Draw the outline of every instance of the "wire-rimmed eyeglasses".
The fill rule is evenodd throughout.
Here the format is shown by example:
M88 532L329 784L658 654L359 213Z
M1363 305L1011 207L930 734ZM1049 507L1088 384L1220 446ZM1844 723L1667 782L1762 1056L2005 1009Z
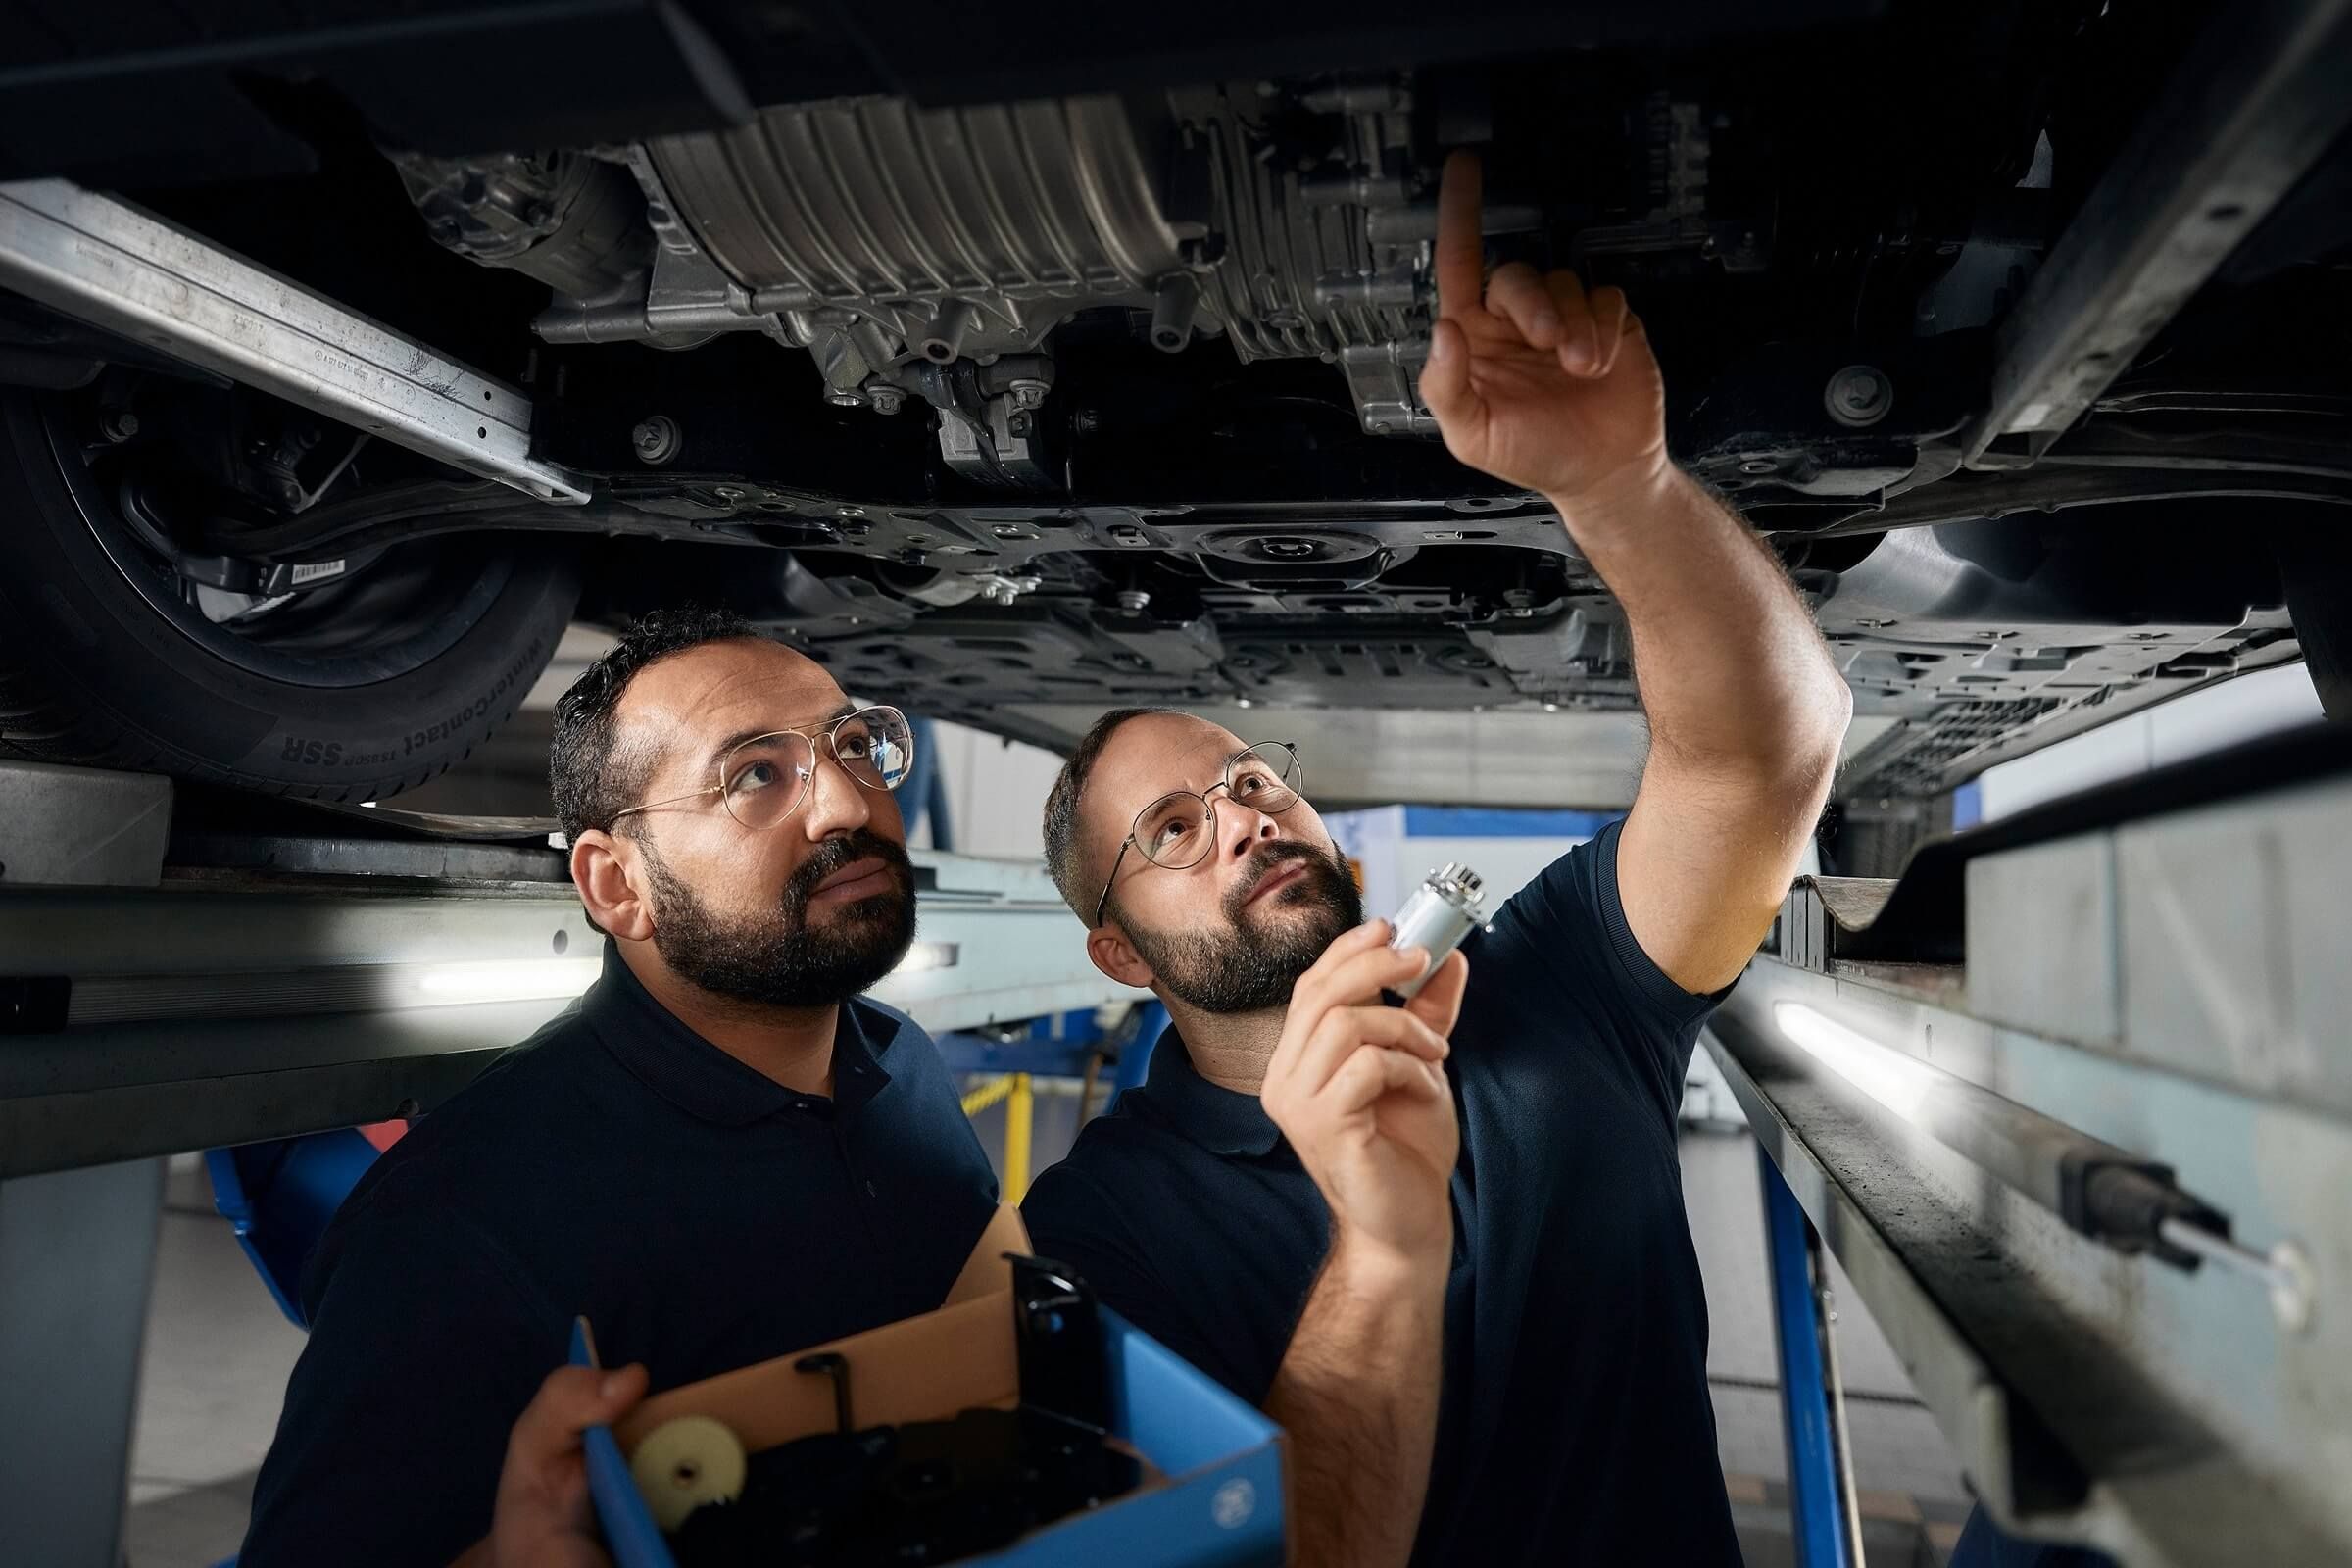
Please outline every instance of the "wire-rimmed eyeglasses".
M1209 854L1215 843L1215 805L1202 793L1180 790L1159 797L1137 814L1128 836L1122 842L1102 894L1093 924L1101 926L1109 895L1128 849L1138 849L1152 864L1178 870L1198 863ZM1230 798L1265 814L1280 814L1300 799L1303 784L1302 767L1294 743L1257 743L1239 752L1227 760L1221 779L1208 790L1224 789Z
M897 790L910 773L914 755L910 721L895 707L877 706L854 710L816 725L764 733L740 740L727 749L716 763L716 783L702 789L624 808L612 819L715 794L735 821L753 830L773 829L790 816L808 796L817 763L816 735L822 735L835 760L849 776L868 789Z

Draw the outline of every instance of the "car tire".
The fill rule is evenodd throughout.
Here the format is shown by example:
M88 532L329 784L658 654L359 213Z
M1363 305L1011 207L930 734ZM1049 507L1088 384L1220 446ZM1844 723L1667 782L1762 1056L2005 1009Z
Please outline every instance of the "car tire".
M524 536L446 535L394 547L373 569L376 578L345 588L372 635L338 644L332 619L297 647L273 647L214 623L183 601L167 567L124 547L120 513L81 462L59 406L32 397L0 403L0 749L27 759L155 772L266 793L340 801L375 800L420 784L464 758L514 712L554 654L578 596L578 567L564 544Z

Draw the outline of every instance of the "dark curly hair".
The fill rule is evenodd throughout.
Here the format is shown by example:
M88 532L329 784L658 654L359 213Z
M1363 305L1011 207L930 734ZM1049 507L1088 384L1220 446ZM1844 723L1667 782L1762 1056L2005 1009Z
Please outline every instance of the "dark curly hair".
M611 830L615 815L642 796L659 759L640 749L616 750L615 711L628 683L642 670L663 659L709 643L765 637L755 625L731 612L686 607L652 612L624 629L616 646L590 665L556 703L550 757L551 791L564 833L573 843L588 828Z

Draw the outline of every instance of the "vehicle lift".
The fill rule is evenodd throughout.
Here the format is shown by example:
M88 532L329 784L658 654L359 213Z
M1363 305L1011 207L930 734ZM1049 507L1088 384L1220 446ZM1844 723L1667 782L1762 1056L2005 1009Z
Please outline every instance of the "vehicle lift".
M1836 1254L1957 1453L1986 1516L2012 1536L2091 1544L2130 1565L2352 1561L2352 1061L2341 1023L2352 1007L2352 729L2337 725L2272 739L2066 800L1923 848L1899 879L1805 878L1706 1038L1760 1142L1799 1563L1856 1568L1863 1558L1817 1250ZM540 822L294 805L192 791L158 778L0 760L0 1536L9 1561L116 1561L165 1154L215 1149L216 1189L280 1295L305 1238L372 1152L310 1145L330 1201L272 1228L239 1179L280 1174L288 1141L425 1113L590 983L601 950ZM1133 1081L1159 1020L1091 969L1042 870L917 851L922 931L905 965L876 991L931 1029L959 1072L1006 1075L974 1099L1011 1096L1019 1074L1079 1074L1089 1054L1125 1043L1110 1087Z

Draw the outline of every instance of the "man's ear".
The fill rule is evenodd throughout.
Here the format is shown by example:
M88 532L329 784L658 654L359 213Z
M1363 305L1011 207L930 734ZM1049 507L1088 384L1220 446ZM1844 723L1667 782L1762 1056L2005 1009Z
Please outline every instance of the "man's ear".
M1154 973L1137 954L1123 933L1112 925L1096 926L1087 936L1087 950L1090 959L1100 971L1120 984L1141 989L1152 987L1155 978Z
M642 941L650 939L654 930L651 902L638 883L643 873L633 848L625 848L617 837L601 829L584 830L568 854L571 877L590 918L604 931L619 940Z

